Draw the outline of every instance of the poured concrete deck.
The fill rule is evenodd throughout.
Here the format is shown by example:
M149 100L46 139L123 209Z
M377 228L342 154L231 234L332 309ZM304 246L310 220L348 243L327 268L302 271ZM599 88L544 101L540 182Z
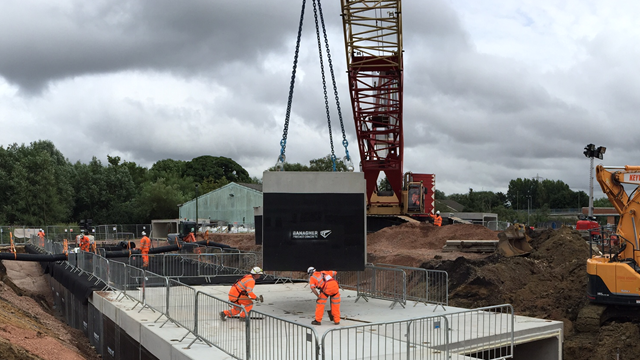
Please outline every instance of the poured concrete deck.
M121 297L117 298L117 293L101 292L93 295L92 302L94 306L160 359L175 360L189 359L198 360L202 359L213 360L234 358L214 347L210 347L201 341L195 341L188 349L187 347L195 338L193 334L187 334L186 330L170 322L162 325L167 320L158 313L146 308L140 311L141 307L131 300ZM336 328L373 323L390 322L459 312L468 310L446 306L446 307L410 302L404 308L397 303L391 310L391 302L377 299L356 299L356 291L342 290L341 295L341 325L335 325L325 316L321 325L313 327L320 339L325 332ZM313 319L315 307L315 298L305 283L257 285L254 293L264 296L265 303L255 303L254 310L289 321L310 326ZM514 359L562 359L563 326L562 322L538 319L516 315L514 327L514 340L515 344ZM222 299L227 299L228 286L194 286L195 289ZM455 332L472 331L472 325L459 324L451 325L450 339L454 343L461 335ZM224 328L229 337L230 328L241 334L245 325L237 319L228 319ZM452 355L453 359L474 359L469 357ZM214 319L211 326L216 326L216 322L223 323L218 319ZM269 329L257 327L257 331L269 331Z

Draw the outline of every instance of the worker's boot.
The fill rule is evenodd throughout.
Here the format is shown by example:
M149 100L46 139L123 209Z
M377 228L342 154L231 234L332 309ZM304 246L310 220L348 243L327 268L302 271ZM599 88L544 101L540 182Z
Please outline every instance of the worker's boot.
M226 321L226 316L224 312L225 311L223 311L219 313L220 318L222 321Z
M311 324L314 325L321 325L321 322L319 322L314 319Z

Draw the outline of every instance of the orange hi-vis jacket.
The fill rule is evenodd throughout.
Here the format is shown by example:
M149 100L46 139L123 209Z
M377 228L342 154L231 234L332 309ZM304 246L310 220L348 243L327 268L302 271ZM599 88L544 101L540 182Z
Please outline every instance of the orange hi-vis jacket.
M82 251L89 252L90 250L90 241L88 237L89 236L85 236L80 239L80 248Z
M195 237L193 233L189 233L184 239L184 241L189 243L196 242L196 241Z
M254 300L258 297L253 293L253 289L255 286L255 280L251 274L247 274L242 278L235 283L231 288L229 292L229 297L232 302L235 302L242 297L248 297ZM232 299L235 298L235 301Z
M150 240L147 236L143 236L140 241L140 248L142 252L147 252L150 250L151 244Z
M313 273L309 280L310 288L317 288L322 293L328 296L333 296L339 292L339 286L337 280L334 279L337 273L336 271L328 270L322 271L317 271Z
M442 226L442 218L441 216L436 214L437 215L429 214L429 218L430 217L434 218L434 225L437 226Z

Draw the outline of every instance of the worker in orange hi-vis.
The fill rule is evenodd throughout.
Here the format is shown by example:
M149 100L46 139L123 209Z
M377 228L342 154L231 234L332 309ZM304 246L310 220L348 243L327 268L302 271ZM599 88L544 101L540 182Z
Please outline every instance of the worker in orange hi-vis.
M238 280L231 288L228 295L229 297L229 301L235 304L243 305L247 314L250 312L253 306L253 300L264 301L263 295L257 296L253 291L255 284L255 280L259 279L264 272L260 267L255 267L251 269L250 273ZM245 321L245 313L243 312L241 307L234 306L229 310L222 311L219 315L222 321L226 321L226 318L239 315L240 319Z
M89 237L84 235L85 234L80 234L80 248L82 251L89 252L90 250L90 241Z
M340 321L340 304L341 300L339 290L339 285L335 277L338 272L329 270L322 271L318 271L313 267L309 267L307 272L310 277L309 282L311 290L317 297L316 303L315 318L312 322L312 325L321 325L327 298L330 298L330 305L329 318L335 325L339 325Z
M435 226L442 226L442 218L440 215L440 211L436 211L436 213L435 215L431 214L428 214L428 216L434 219L434 222L433 222Z
M143 267L148 267L149 263L149 258L148 254L151 247L151 242L149 238L147 237L145 232L143 230L142 235L142 237L140 241L140 246L143 262Z
M43 229L39 229L38 233L37 234L40 240L40 247L44 248L44 242L45 234Z
M196 239L194 233L194 229L192 228L190 232L184 239L185 242L192 243L196 242Z

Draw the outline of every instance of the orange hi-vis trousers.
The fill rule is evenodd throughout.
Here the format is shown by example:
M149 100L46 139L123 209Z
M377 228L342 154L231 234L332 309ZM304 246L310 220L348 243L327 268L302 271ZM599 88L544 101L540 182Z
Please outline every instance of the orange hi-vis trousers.
M335 322L340 322L340 305L341 299L339 291L339 286L337 281L333 280L334 281L328 281L320 293L320 295L316 301L315 321L321 322L324 315L324 311L327 299L330 297L331 313L333 317Z
M253 306L253 302L251 298L245 295L232 295L230 292L229 297L229 302L235 303L239 305L243 305L247 314L250 312ZM237 306L233 306L230 310L224 310L224 314L229 317L237 316L239 313L241 318L245 318L245 314L246 313L242 312L242 308Z
M149 254L149 249L141 249L141 251L143 262L143 267L148 267L149 263L149 259L148 252Z

